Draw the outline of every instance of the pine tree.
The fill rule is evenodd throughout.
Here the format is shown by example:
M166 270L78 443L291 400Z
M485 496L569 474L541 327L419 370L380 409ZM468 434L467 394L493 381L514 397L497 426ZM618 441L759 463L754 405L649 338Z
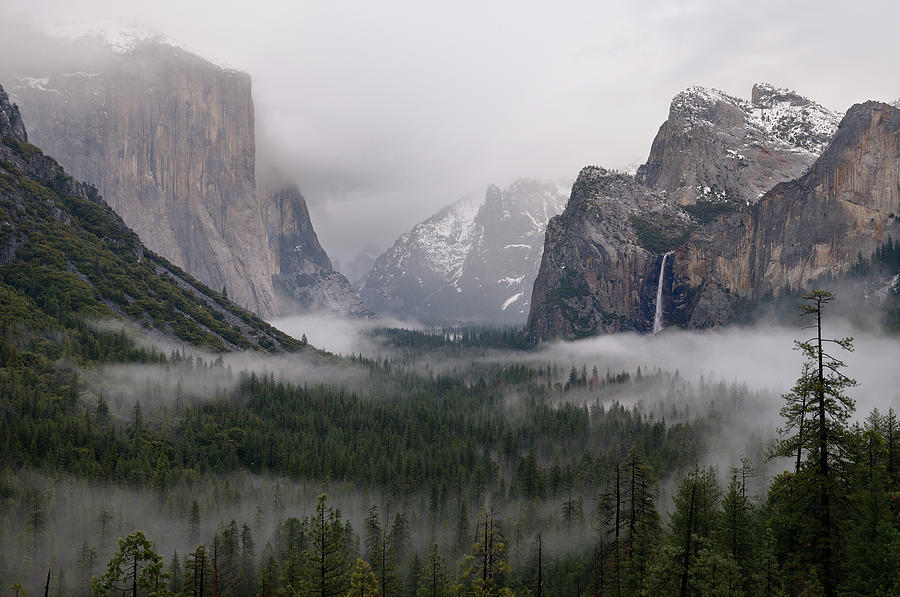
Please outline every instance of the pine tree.
M169 580L169 590L174 595L179 595L181 592L183 584L183 573L180 559L176 550L173 554L168 570Z
M350 577L350 587L345 597L378 597L380 594L378 590L378 581L368 562L358 558L355 562Z
M746 496L746 479L744 472L748 463L743 463L740 469L736 468L732 470L732 478L722 501L721 521L717 534L717 546L720 551L727 553L737 566L740 577L737 584L728 588L730 592L741 590L746 593L750 593L760 552L756 544L760 539L754 525L757 519L755 509Z
M200 508L197 501L193 500L191 504L190 512L188 517L189 533L188 537L191 544L196 544L199 539L200 531Z
M425 564L420 585L417 593L417 597L449 597L451 594L451 578L443 558L441 556L438 544L435 542L429 552L428 559Z
M318 499L315 513L309 520L311 546L305 554L305 565L304 574L310 595L317 595L321 597L329 597L343 594L347 589L349 577L349 568L347 560L344 529L338 513L327 505L327 496L323 493Z
M831 339L823 336L822 317L825 306L834 299L834 294L819 290L804 295L805 304L800 306L801 313L814 319L815 336L807 340L794 342L807 360L793 391L783 396L787 402L783 414L789 423L775 453L785 454L785 446L792 446L799 452L804 451L807 457L796 472L791 484L795 505L786 506L796 508L796 503L808 499L816 517L806 523L811 525L818 580L826 597L833 597L839 572L835 551L838 544L836 535L835 506L842 493L837 480L846 464L847 446L847 422L854 409L854 401L843 393L846 389L855 386L856 382L842 373L844 363L824 350L825 344L833 344L847 351L853 351L852 338Z
M167 595L166 581L169 576L162 572L163 559L155 550L151 541L140 531L135 531L123 539L118 539L118 549L109 562L107 572L103 576L92 579L94 594L99 597L125 591L135 597L139 594L154 597Z
M241 541L239 571L239 580L237 584L237 593L241 595L250 595L257 583L255 565L255 540L250 528L245 522L242 527L240 541Z
M200 597L212 595L212 580L211 565L208 555L206 546L200 545L192 552L187 555L184 567L185 582L184 583L184 590L193 596Z
M654 481L650 467L644 463L643 459L636 448L632 448L627 457L624 474L628 486L626 492L624 518L627 524L626 563L626 589L633 594L642 584L653 552L657 543L660 532L660 518L655 506Z

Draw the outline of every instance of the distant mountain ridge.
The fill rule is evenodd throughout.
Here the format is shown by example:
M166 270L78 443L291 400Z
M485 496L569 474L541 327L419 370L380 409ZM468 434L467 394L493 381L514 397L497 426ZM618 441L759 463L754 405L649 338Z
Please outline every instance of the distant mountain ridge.
M527 314L531 288L543 249L543 236L547 221L562 210L568 198L568 187L561 184L520 178L504 189L490 185L483 200L468 197L448 206L402 235L391 248L380 256L362 284L360 293L364 301L376 311L438 323L467 322L506 324L521 323Z

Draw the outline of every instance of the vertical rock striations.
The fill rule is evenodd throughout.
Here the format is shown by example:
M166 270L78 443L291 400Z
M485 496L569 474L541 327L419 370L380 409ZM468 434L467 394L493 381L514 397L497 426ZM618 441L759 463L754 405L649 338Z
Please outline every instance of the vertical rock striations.
M139 238L103 200L94 186L76 181L54 160L28 141L18 108L9 102L6 92L0 86L0 287L3 291L3 320L15 323L17 329L45 333L53 329L52 337L59 343L68 336L56 332L70 328L77 317L126 320L164 337L218 352L250 349L278 353L302 348L301 343L281 333L196 280L155 253L145 249Z
M900 238L900 112L886 103L868 102L850 107L831 144L808 172L796 180L778 185L770 191L747 213L720 221L696 234L675 255L675 285L684 289L679 300L684 311L691 314L685 323L697 327L726 323L735 301L756 301L769 294L806 289L817 279L845 273L860 255L868 257L890 237Z
M60 161L75 176L95 184L109 203L150 247L215 289L226 288L231 299L267 317L276 313L264 230L255 196L255 129L250 77L244 73L221 68L181 49L149 40L115 56L98 72L73 72L38 79L20 76L12 91L27 107L24 114L35 142Z

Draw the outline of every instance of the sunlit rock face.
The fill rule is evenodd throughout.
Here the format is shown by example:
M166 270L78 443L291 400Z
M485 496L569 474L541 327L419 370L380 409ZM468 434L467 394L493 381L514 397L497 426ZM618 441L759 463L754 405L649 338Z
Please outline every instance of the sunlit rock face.
M437 323L458 322L501 324L521 324L526 318L530 304L531 291L543 251L544 232L549 219L562 211L569 197L569 185L531 179L518 179L504 189L490 184L483 197L467 197L447 207L402 235L391 248L381 255L361 285L361 297L376 311Z
M719 326L733 319L735 312L771 295L805 289L818 278L845 273L860 255L867 258L890 237L900 236L898 108L872 101L852 107L832 134L830 113L805 98L769 87L756 86L750 104L707 90L691 89L675 98L671 116L658 135L649 160L632 179L596 168L583 170L565 213L548 224L543 263L534 288L527 330L534 340L566 338L625 330L650 331L659 279L663 275L662 311L664 323L693 327ZM665 252L672 252L663 271L660 265ZM744 146L731 144L740 137ZM762 167L771 162L780 168Z

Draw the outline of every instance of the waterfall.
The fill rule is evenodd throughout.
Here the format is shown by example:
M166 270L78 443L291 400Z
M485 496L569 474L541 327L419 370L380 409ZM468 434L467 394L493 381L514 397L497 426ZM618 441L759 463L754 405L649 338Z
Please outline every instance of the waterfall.
M655 307L655 313L653 325L652 334L655 335L663 329L663 306L662 299L664 278L666 262L671 252L668 252L664 254L661 262L657 289Z

